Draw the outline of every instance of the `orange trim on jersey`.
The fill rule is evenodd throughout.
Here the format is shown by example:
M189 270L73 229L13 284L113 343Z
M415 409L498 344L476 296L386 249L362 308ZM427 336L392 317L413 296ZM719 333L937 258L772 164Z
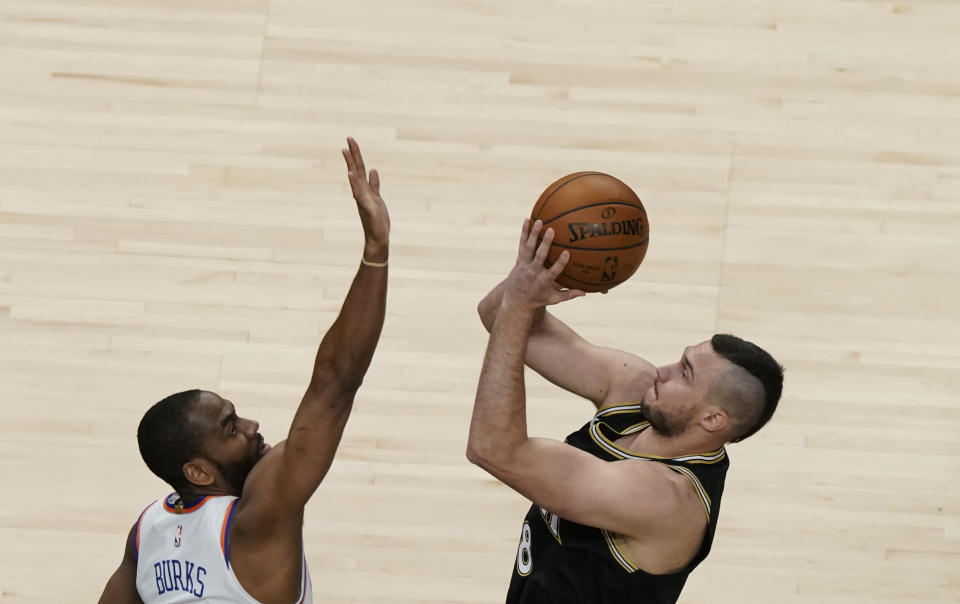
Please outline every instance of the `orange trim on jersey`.
M220 543L221 549L225 559L228 569L229 567L228 544L228 532L233 510L238 500L236 499L231 502L226 510L223 521L221 530Z
M163 500L163 508L168 512L176 514L183 514L195 511L201 507L210 499L215 496L204 496L194 503L187 507L183 507L182 511L178 512L175 507L171 507L169 504L169 498Z
M139 554L140 538L142 519L148 509L154 504L152 503L146 506L138 517L136 524L135 541L135 550L137 554Z

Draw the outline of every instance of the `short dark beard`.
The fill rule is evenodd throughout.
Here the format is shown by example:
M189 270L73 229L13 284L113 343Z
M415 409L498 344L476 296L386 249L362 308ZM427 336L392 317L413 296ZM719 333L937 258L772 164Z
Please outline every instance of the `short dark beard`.
M223 477L230 486L238 495L241 494L247 477L259 458L252 458L228 466L215 461L218 470Z
M653 430L664 437L671 438L681 433L684 427L682 422L669 419L659 410L653 409L644 402L640 402L641 410Z

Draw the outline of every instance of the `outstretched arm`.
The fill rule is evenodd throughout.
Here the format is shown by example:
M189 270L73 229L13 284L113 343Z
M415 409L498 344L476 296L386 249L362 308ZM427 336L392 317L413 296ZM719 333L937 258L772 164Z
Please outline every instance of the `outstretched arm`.
M390 222L386 206L380 195L380 179L376 169L367 173L359 148L353 139L348 139L349 148L342 151L348 168L348 176L365 235L364 257L337 318L322 340L317 353L311 380L292 423L286 444L283 463L284 492L295 501L304 503L317 487L330 467L354 399L372 359L384 322L387 285L387 268Z
M291 425L287 440L265 456L248 477L242 499L243 507L260 507L258 516L282 516L292 509L300 509L317 488L331 466L356 394L370 364L381 333L385 314L390 221L386 206L380 195L380 179L376 170L367 171L357 143L348 138L348 148L343 150L349 180L362 225L365 239L363 258L337 318L322 339L317 352L311 379Z

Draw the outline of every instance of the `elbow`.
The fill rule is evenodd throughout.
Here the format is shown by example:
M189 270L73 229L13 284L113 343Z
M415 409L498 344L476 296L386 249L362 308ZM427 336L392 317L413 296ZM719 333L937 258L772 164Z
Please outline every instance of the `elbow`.
M483 449L476 442L475 438L471 437L468 440L466 451L466 459L472 464L480 467L484 467L484 462Z
M468 440L466 451L466 458L470 463L488 471L492 471L498 464L495 448L488 442L472 434Z
M493 456L488 455L484 452L468 446L466 454L467 460L472 464L483 470L494 477L500 477L502 466Z
M479 302L477 306L477 313L485 329L489 332L492 326L492 322L491 312L486 298L485 298Z
M466 458L470 463L479 467L499 479L508 474L518 458L517 451L502 442L482 441L472 437L468 442L466 450Z
M476 449L472 447L469 442L466 451L466 458L471 464L479 466L481 465L481 458Z

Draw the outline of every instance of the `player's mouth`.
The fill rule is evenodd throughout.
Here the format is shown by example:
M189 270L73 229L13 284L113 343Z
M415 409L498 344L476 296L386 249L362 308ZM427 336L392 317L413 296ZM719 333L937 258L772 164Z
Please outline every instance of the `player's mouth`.
M258 442L256 450L258 452L258 456L262 456L272 447L264 441L264 437L258 433Z

